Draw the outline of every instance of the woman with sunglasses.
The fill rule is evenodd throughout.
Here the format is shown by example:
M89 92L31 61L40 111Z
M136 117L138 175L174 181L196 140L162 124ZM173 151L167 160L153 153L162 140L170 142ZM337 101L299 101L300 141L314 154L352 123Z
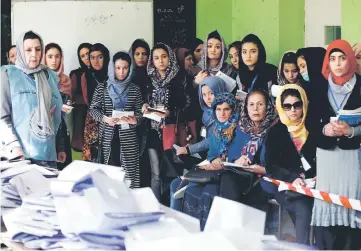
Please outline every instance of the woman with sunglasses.
M297 186L306 186L306 179L314 179L316 172L315 162L316 150L316 141L314 135L308 131L305 125L308 107L308 102L306 94L303 88L295 84L289 84L284 86L276 100L276 107L280 118L280 122L270 129L266 143L266 168L267 176L280 180L292 183ZM287 191L275 191L274 196L278 203L284 207L289 214L296 229L296 238L298 243L307 244L309 235L313 203L313 199L309 197Z

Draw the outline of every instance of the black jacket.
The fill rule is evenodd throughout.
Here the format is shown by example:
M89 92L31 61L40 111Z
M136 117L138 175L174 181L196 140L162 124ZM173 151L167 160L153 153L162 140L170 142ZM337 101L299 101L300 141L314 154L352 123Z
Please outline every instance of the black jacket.
M316 176L316 138L310 133L304 145L301 150L301 154L307 161L312 168L307 171L304 169L301 161L301 157L294 144L285 125L279 122L269 130L266 140L266 170L270 177L287 182L293 182L297 178L299 178L301 173L305 174L306 178L312 178Z
M350 138L344 136L340 137L329 137L324 135L322 131L324 126L330 122L330 117L335 117L336 115L329 101L328 96L328 86L325 86L322 92L322 96L320 96L320 100L318 105L323 109L318 120L318 125L317 129L319 134L317 147L329 150L334 149L338 146L339 148L344 150L359 149L361 142L361 136L357 136ZM356 74L356 83L352 92L346 104L343 109L346 110L353 110L361 107L361 76Z

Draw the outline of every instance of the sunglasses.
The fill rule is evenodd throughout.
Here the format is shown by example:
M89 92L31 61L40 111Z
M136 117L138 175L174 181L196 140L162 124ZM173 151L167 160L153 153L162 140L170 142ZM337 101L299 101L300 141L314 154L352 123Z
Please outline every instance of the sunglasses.
M296 110L297 109L301 109L303 104L302 101L297 101L299 102L292 103L294 104L284 103L282 106L285 111L289 111L293 108L292 107Z

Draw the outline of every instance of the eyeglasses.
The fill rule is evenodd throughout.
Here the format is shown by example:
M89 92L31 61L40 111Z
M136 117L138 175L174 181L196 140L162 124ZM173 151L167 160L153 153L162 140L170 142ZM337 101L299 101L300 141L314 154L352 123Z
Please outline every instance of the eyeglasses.
M282 106L285 111L289 111L293 108L292 107L296 110L297 109L301 109L303 104L302 101L297 101L299 102L296 102L292 104L284 103Z

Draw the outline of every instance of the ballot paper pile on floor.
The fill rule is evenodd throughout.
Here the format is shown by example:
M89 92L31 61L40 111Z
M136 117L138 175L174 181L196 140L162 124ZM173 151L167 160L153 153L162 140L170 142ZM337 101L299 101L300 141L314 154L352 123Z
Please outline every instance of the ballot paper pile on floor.
M2 161L1 160L0 164L1 194L1 214L9 210L20 207L22 203L24 197L35 192L44 190L45 188L50 189L50 178L56 177L58 173L56 169L46 168L37 165L33 165L27 160L14 162Z
M156 199L150 188L130 189L124 172L121 168L79 161L75 161L61 171L56 179L45 179L37 169L22 174L27 176L23 178L21 184L27 190L28 184L38 183L40 187L31 189L26 193L18 193L23 205L4 214L4 219L7 230L7 235L13 241L24 243L25 247L36 249L71 250L131 250L162 250L166 248L170 250L214 250L271 249L283 249L274 236L265 236L263 232L265 221L265 213L256 209L231 201L217 197L214 200L204 232L199 232L199 221L193 218L160 205ZM299 249L286 244L287 249Z

